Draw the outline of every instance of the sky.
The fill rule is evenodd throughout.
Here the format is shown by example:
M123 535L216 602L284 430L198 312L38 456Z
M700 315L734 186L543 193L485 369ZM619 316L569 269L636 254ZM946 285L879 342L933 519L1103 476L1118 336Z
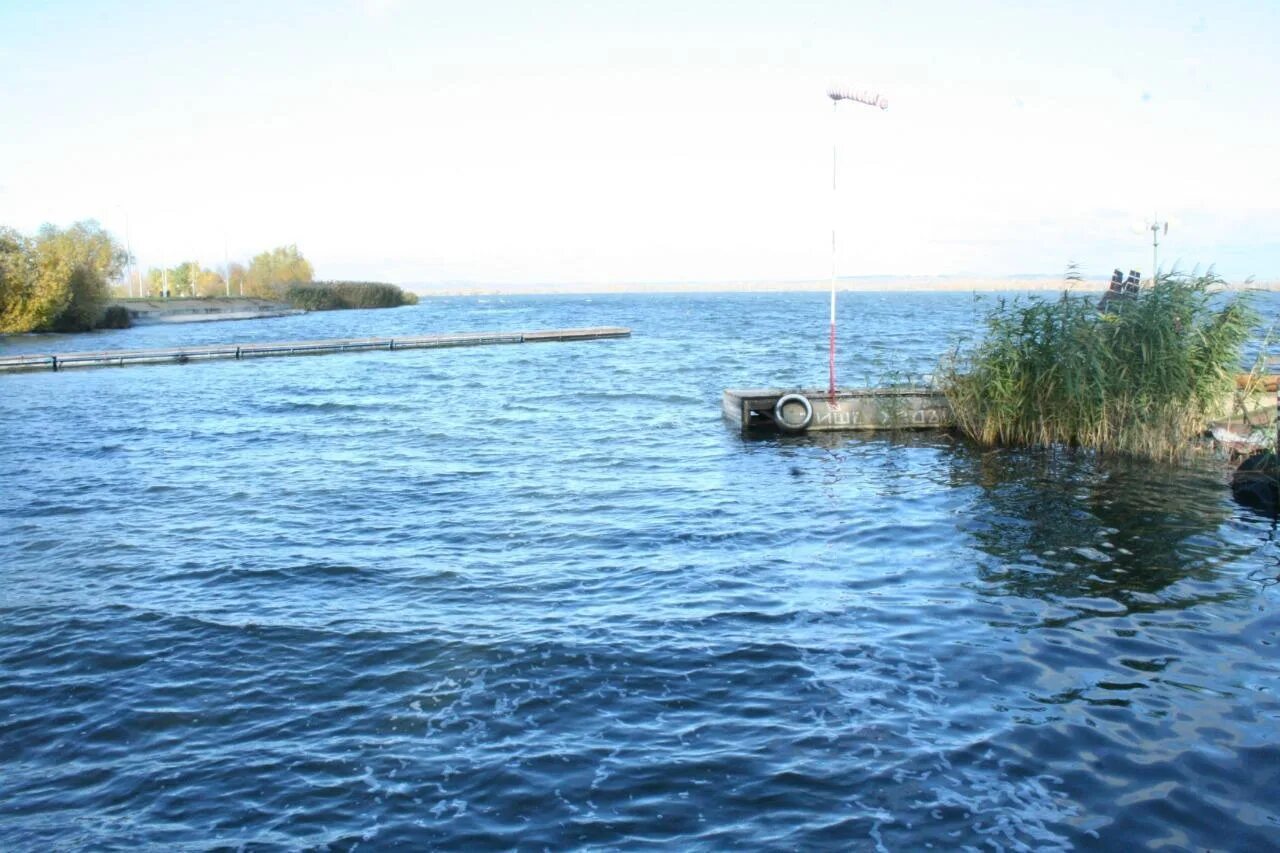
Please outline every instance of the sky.
M1227 279L1280 279L1280 2L981 3L919 2L407 2L226 2L214 4L0 0L0 223L23 230L93 218L127 241L142 267L193 260L214 268L280 244L296 244L322 277L424 283L644 282L822 280L831 273L834 226L838 275L960 275L994 277L1058 273L1073 260L1090 276L1151 267L1149 220L1169 220L1160 266L1215 266ZM832 85L880 94L888 110L827 99ZM838 153L837 190L832 192L832 145Z

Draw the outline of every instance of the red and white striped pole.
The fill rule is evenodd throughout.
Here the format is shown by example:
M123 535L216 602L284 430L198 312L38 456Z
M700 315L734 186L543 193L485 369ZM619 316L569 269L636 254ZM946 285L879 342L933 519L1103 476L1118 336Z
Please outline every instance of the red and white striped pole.
M865 92L853 92L832 87L827 93L833 104L832 188L832 210L830 299L829 338L829 402L834 405L836 396L835 346L836 338L836 216L838 207L837 178L838 127L836 123L839 101L847 100L872 106L885 110L889 104L886 99L878 95Z

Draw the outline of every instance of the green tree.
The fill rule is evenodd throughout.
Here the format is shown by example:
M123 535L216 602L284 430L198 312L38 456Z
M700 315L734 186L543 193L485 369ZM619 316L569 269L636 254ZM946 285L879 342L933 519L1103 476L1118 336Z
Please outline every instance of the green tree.
M265 298L279 298L288 285L301 282L310 282L313 278L313 270L311 265L299 252L296 245L278 247L255 256L250 263L245 282L245 294Z
M168 275L170 294L181 297L192 297L196 295L196 284L199 273L199 266L192 262L186 261L170 269Z

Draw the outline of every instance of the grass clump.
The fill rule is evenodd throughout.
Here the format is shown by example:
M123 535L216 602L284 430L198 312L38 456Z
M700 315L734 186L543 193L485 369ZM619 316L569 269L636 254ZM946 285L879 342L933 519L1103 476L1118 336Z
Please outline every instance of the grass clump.
M1111 303L1110 313L1099 313L1092 298L1064 294L1060 300L1003 301L986 317L986 340L970 352L956 352L942 367L940 377L960 429L980 443L1008 445L1066 445L1155 459L1175 459L1184 453L1233 392L1242 350L1257 317L1241 296L1215 306L1213 296L1224 282L1211 272L1205 275L1175 273L1163 276L1133 298Z
M394 307L416 304L418 300L416 295L404 291L396 285L375 282L325 281L290 284L284 291L284 299L293 307L311 311Z

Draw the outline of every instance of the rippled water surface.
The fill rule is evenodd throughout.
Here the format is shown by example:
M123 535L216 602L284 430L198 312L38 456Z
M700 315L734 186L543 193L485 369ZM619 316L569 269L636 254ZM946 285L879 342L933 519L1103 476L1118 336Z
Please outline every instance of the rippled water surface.
M1078 846L1267 849L1280 839L1280 554L1275 523L1232 504L1220 463L1181 468L1097 462L1078 456L979 450L945 435L744 439L720 420L723 387L825 383L822 295L776 295L432 299L412 308L6 341L0 349L62 349L616 324L634 328L631 340L374 353L0 376L0 847L10 849L230 847L603 848L1061 849ZM939 353L974 324L971 296L862 294L843 301L842 378L850 384L931 369Z

